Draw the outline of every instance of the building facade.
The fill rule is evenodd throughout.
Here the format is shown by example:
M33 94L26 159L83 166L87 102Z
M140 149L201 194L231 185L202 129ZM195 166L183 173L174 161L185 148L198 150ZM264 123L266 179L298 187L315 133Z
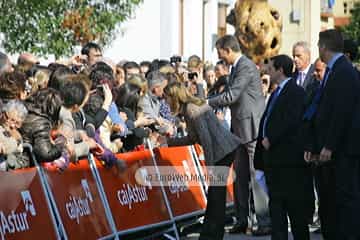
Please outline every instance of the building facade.
M226 17L235 4L235 0L144 0L143 4L138 8L132 19L123 25L117 39L109 46L105 49L105 55L117 61L124 59L138 61L147 60L151 60L155 58L163 58L167 59L173 55L180 55L186 58L193 54L200 56L205 60L213 62L217 60L217 54L214 45L219 35L230 34L234 34L234 28L225 22ZM289 1L277 0L269 0L269 3L279 10L283 18L283 37L281 53L291 54L291 47L297 41L302 40L310 42L314 54L313 58L317 58L317 50L316 46L318 34L321 28L320 19L320 2L309 0L293 0Z

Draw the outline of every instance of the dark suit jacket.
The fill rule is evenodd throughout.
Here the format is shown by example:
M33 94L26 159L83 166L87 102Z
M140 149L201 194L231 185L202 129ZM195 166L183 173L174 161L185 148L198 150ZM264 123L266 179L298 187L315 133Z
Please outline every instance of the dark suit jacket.
M360 135L360 118L359 114L360 110L360 82L358 78L358 74L346 57L342 55L335 63L329 75L318 106L317 111L314 117L310 131L312 132L311 137L307 142L307 146L311 152L319 153L323 147L332 150L334 154L350 153L351 154L360 155L360 147L358 139Z
M305 166L305 161L302 160L301 149L297 142L297 136L304 109L304 104L305 92L303 88L297 85L295 79L291 79L283 88L274 105L271 113L267 120L266 133L271 145L268 151L264 149L261 143L263 138L262 131L266 114L271 100L270 99L263 115L259 126L260 132L257 142L254 160L255 168L259 169L274 168L294 168L301 166Z
M315 67L314 64L311 64L309 70L306 75L302 87L306 90L304 91L308 92L310 87L316 80L314 76L313 75ZM293 77L295 80L296 82L299 72L296 70Z
M296 80L292 79L283 88L274 105L271 113L267 120L266 133L271 145L269 150L265 150L261 143L263 138L261 129L263 128L265 116L268 109L268 104L260 123L260 133L257 141L254 160L255 168L264 170L267 184L269 188L270 198L274 199L278 197L298 200L300 197L305 205L309 208L309 213L313 202L313 196L311 171L303 158L303 154L301 146L297 143L297 137L301 121L304 108L304 103L305 93L304 89L296 84Z
M265 105L264 96L263 97L259 72L254 63L245 56L242 56L237 63L233 72L229 77L228 87L221 94L209 99L209 105L214 108L229 106L231 110L231 123L232 131L239 137L242 144L256 140L258 133L258 128L261 116L264 110Z

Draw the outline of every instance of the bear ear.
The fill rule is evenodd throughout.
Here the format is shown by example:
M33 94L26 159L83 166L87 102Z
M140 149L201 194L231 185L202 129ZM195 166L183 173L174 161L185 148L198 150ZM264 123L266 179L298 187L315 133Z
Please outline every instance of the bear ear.
M231 25L235 26L236 22L236 18L234 9L232 9L229 14L226 18L226 22Z

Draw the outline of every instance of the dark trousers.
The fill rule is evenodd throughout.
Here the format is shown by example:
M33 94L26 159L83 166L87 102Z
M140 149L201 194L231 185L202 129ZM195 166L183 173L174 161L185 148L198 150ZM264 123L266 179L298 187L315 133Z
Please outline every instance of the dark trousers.
M309 240L308 218L304 211L307 211L301 198L299 199L294 199L283 197L270 197L269 204L270 213L272 224L272 240L288 240L288 221L287 216L289 216L291 227L292 233L295 240Z
M310 169L303 167L296 168L287 168L265 169L265 175L269 190L269 206L272 225L272 240L288 240L288 217L289 217L294 240L310 240L308 224L310 210L314 203L314 198L312 177Z
M359 239L360 237L360 166L360 156L353 156L339 155L335 161L335 175L336 183L335 187L336 201L336 225L337 239Z
M336 239L336 230L337 226L336 221L336 195L335 182L336 184L335 177L335 167L333 163L328 163L316 167L315 172L315 180L318 187L319 201L319 212L321 227L322 234L325 240L329 240Z
M208 189L207 200L207 204L205 214L205 218L202 231L199 240L219 240L223 239L225 223L226 199L226 181L228 176L228 172L226 173L222 172L223 178L225 179L225 184L220 186L216 185L217 186L210 185ZM226 156L215 164L215 166L222 166L229 167L233 161L235 156L235 151Z
M250 161L253 161L254 152L255 152L256 141L245 144L241 144L236 152L236 156L234 162L234 167L236 175L235 181L233 186L234 196L234 203L236 212L237 222L240 224L246 224L246 226L248 222L249 210L249 197L250 189L249 191L250 175Z

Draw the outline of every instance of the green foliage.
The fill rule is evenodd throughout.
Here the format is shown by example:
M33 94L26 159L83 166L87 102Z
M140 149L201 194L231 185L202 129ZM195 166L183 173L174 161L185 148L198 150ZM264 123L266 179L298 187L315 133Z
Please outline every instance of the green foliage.
M360 42L360 2L357 2L352 10L351 21L350 19L350 24L341 29L345 33L346 37L350 38L356 41L357 41L358 45Z
M0 0L0 30L4 38L2 44L7 52L12 54L27 51L43 56L50 54L54 54L57 58L61 56L72 54L74 46L78 45L82 45L89 41L96 41L104 45L110 42L114 38L119 23L123 22L132 16L136 6L140 4L143 0Z

